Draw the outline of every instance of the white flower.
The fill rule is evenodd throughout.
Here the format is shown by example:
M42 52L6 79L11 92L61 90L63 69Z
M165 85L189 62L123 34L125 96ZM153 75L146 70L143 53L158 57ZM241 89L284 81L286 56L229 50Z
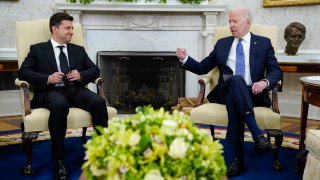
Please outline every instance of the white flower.
M180 176L178 180L188 180L188 177L186 175L182 175L181 178Z
M178 129L177 132L177 136L187 136L189 133L187 129L183 128L182 129Z
M183 128L182 129L178 129L177 133L175 134L178 136L187 137L188 140L192 141L193 140L193 136L187 129Z
M144 180L164 180L164 179L161 174L161 172L157 169L152 169L148 171L144 177Z
M133 133L130 137L128 143L130 146L134 146L138 144L140 142L141 136L137 133Z
M184 140L183 138L175 138L170 146L168 154L173 158L176 159L185 157L186 154L188 149L188 145Z
M119 168L119 172L123 174L126 174L124 173L128 172L129 168L125 165L121 165Z
M151 156L153 153L153 151L149 148L147 149L143 152L143 154L146 158L147 157Z
M162 124L161 129L166 135L170 135L169 136L174 134L174 131L177 126L177 122L173 120L163 120Z
M106 173L106 169L98 169L96 165L94 164L93 163L90 167L90 171L91 170L93 175L98 177L99 176L100 176Z
M202 160L202 161L201 165L206 168L210 165L210 161L208 160Z
M108 177L109 180L121 180L121 179L118 173L116 174L115 174L112 176Z
M163 126L167 127L168 128L172 128L173 129L177 127L177 122L173 120L163 120L162 125Z

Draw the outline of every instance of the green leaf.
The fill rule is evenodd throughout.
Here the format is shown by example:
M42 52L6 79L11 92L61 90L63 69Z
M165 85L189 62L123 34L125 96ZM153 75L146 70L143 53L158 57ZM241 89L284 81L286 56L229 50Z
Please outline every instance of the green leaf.
M148 148L151 143L151 140L149 136L145 134L143 135L142 136L140 140L140 148L142 152L146 149Z

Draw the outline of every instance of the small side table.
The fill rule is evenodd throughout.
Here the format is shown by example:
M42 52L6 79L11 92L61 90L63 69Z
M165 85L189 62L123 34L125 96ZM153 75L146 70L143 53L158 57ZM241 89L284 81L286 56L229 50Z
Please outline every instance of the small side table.
M302 77L300 78L300 82L302 85L302 92L301 111L300 130L299 151L300 152L304 151L305 149L305 144L304 144L306 136L306 128L307 122L308 110L309 104L320 107L320 76L305 76L307 77ZM299 175L302 177L305 165L305 160L301 159L299 159L297 163L298 164L298 168L297 170Z

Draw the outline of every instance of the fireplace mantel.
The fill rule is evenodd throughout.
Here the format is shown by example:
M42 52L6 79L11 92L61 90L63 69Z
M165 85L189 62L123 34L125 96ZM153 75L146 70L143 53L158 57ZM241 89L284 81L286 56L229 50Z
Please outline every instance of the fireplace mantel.
M85 44L89 57L96 63L97 52L102 51L134 51L139 52L143 51L162 52L174 52L177 47L186 47L190 56L200 60L212 51L213 45L213 39L215 27L219 25L219 15L227 10L227 5L220 5L210 4L206 0L204 5L167 4L163 5L141 4L144 0L140 0L138 4L134 3L115 3L111 4L107 1L97 0L90 4L56 2L56 9L66 12L74 17L74 22L81 22L84 32ZM198 91L197 82L198 76L190 72L186 72L186 91L185 95L190 97L197 96Z
M155 15L159 14L174 15L182 15L180 14L189 15L202 15L206 19L205 28L212 30L209 25L213 23L211 22L216 22L216 19L219 13L227 11L227 5L219 5L209 4L197 5L183 4L179 5L175 4L174 5L168 4L161 5L157 4L156 5L152 4L136 4L118 3L114 4L109 2L101 2L97 3L85 4L76 3L56 2L56 7L58 10L62 10L70 14L74 17L75 22L81 22L81 14L142 14L149 14Z
M199 5L183 5L185 4L178 5L174 5L166 4L162 5L144 4L146 5L140 4L125 4L117 3L119 4L101 3L84 4L76 3L70 3L56 2L56 6L59 10L72 11L76 11L89 13L96 12L94 13L105 12L136 12L143 13L141 12L174 13L217 13L226 11L228 5L215 5L211 4Z

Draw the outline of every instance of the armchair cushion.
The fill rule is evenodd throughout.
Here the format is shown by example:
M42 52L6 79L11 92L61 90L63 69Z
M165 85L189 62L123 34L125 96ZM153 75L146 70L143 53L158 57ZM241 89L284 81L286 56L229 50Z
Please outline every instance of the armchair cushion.
M221 104L215 103L207 103L192 109L190 113L191 118L194 122L203 124L216 125L223 126L227 126L228 121L228 117L227 113L226 106ZM255 107L254 110L255 115L258 126L262 129L280 129L281 125L280 124L280 118L281 118L280 114L273 112L271 108L261 107Z
M32 109L32 113L26 116L25 116L24 120L25 132L29 132L38 131L48 130L48 123L49 115L50 113L48 109L44 108L38 108L36 109ZM68 117L67 128L74 129L91 126L91 122L92 120L90 115L89 112L83 110L78 108L70 108L69 111ZM110 119L117 116L117 110L111 107L107 107L109 119Z
M319 171L320 167L320 130L312 129L310 129L307 134L306 137L305 144L306 142L306 148L309 152L307 156L307 159L303 176L303 180L312 179L320 179L320 175Z

